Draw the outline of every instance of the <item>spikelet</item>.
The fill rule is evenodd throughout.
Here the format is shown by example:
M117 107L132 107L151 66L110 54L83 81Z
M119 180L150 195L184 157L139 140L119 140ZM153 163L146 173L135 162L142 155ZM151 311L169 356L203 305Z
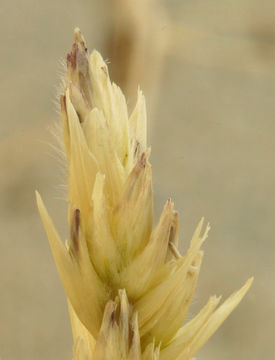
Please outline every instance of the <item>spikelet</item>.
M38 193L37 202L61 280L67 295L74 339L74 360L180 360L191 359L239 303L251 285L252 278L238 291L229 297L218 309L219 298L212 296L200 313L182 327L195 289L203 254L201 247L207 237L210 227L200 220L187 252L183 257L178 251L178 215L171 200L167 200L157 224L153 226L152 170L148 159L150 153L146 141L146 117L145 100L142 92L138 90L136 106L129 117L124 96L119 87L110 82L107 65L96 50L90 56L80 31L76 29L73 47L67 58L67 70L66 89L60 99L65 149L68 163L68 191L70 238L68 243L63 243Z

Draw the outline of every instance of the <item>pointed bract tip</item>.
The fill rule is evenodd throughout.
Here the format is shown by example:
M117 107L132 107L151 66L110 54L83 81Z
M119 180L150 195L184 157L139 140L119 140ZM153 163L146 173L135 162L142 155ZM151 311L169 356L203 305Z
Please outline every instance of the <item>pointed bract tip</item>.
M70 51L67 55L67 67L74 69L76 68L77 64L80 60L77 58L83 59L82 58L87 56L87 51L88 51L85 40L80 31L77 27L74 32L74 40L71 52Z
M254 280L254 277L250 277L245 283L242 287L242 288L235 292L231 295L232 297L237 296L239 296L241 300L243 298L250 288Z
M80 36L82 36L81 32L79 27L75 27L74 32L74 37L76 38Z
M123 289L119 289L118 292L118 293L120 300L123 298L127 298L126 290L124 287Z
M91 56L91 59L95 61L96 62L100 62L104 63L104 61L100 53L95 49L91 52L90 58Z
M102 70L104 74L108 76L108 68L100 53L96 50L93 50L91 54L90 55L90 59L92 66L93 69L98 71ZM101 72L97 73L100 74L100 73Z
M43 202L40 194L36 189L35 192L36 200L38 208L40 208L41 205L43 205Z
M87 48L85 40L79 28L77 26L74 30L74 42L77 43L81 44L81 46L83 46L87 51Z
M225 300L224 304L227 302L232 301L234 298L236 302L236 307L237 305L245 295L248 291L253 283L254 277L250 277L240 289L232 293L227 300Z
M254 276L251 276L247 281L245 285L246 286L248 287L248 290L252 284L254 280Z

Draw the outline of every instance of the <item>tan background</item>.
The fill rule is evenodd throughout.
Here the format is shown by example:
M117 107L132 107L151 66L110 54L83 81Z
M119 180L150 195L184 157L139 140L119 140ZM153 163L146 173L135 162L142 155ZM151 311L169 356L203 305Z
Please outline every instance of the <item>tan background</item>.
M152 80L152 87L141 70L139 83L144 87L150 114L150 130L156 211L159 213L161 205L171 195L180 213L182 242L186 245L199 218L203 215L211 222L212 228L209 239L205 245L205 256L198 287L191 310L192 315L205 303L211 293L228 295L241 286L249 276L255 275L255 283L247 296L218 332L198 355L198 360L228 359L274 360L275 308L274 181L275 54L275 2L271 0L162 0L162 18L157 24L153 41L147 33L149 43L161 43L164 38L168 38L169 51L163 59L147 59L148 70L159 72L157 81ZM49 359L70 359L72 343L65 299L35 205L34 190L39 189L61 232L66 235L65 203L62 186L65 182L56 154L49 145L53 140L48 130L58 119L54 102L61 69L60 61L71 47L73 29L77 24L84 34L90 49L97 48L112 63L105 39L112 29L111 1L73 0L46 1L28 0L1 0L0 7L1 58L0 77L1 121L0 144L0 293L0 355L2 360Z

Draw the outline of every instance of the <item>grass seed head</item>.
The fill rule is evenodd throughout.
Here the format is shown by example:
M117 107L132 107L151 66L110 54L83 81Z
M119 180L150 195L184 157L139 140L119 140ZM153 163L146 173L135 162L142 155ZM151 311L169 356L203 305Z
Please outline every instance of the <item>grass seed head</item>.
M191 359L237 305L250 287L252 279L217 308L220 299L213 296L197 315L183 326L195 288L203 255L201 247L209 232L209 224L203 231L203 218L199 223L186 254L182 256L178 249L178 215L170 198L166 203L157 224L153 226L152 172L146 138L146 109L144 96L138 88L136 106L129 115L125 98L119 87L110 81L107 65L96 50L89 54L84 38L76 28L72 50L67 57L67 72L66 87L60 101L64 141L68 165L68 216L70 228L70 239L67 246L63 243L38 193L37 200L39 210L68 300L74 339L74 360L120 360L162 360Z

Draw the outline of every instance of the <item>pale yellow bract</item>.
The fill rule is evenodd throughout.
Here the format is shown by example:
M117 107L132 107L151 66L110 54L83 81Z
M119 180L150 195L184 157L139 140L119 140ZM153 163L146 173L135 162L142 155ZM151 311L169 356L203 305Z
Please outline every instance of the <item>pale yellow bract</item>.
M153 205L151 167L148 161L150 151L147 147L146 136L146 115L145 98L139 89L136 106L129 117L125 98L119 87L110 81L107 66L98 52L94 51L90 56L80 31L76 29L73 47L67 58L67 75L65 93L60 98L64 140L68 166L70 241L64 245L38 193L37 202L55 260L68 300L74 339L74 360L140 360L190 360L239 303L251 285L252 279L217 308L220 298L212 296L201 312L183 326L195 287L203 255L201 247L207 237L209 225L203 230L203 218L199 223L186 254L182 256L178 249L178 215L171 200L167 201L157 224L153 227Z

